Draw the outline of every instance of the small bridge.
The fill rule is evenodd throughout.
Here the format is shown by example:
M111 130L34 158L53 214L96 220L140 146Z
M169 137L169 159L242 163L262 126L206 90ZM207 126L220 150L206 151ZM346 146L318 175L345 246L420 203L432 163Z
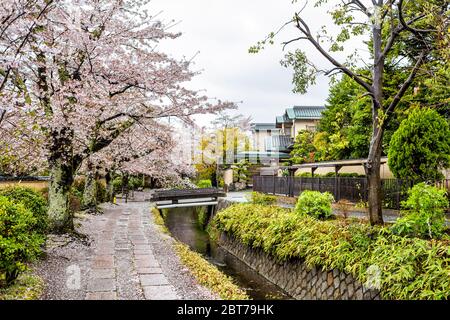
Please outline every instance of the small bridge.
M150 201L155 202L158 209L173 208L182 207L205 206L214 206L218 204L217 199L220 197L225 197L226 193L222 189L214 188L203 188L201 189L182 189L160 190L156 190L150 197Z

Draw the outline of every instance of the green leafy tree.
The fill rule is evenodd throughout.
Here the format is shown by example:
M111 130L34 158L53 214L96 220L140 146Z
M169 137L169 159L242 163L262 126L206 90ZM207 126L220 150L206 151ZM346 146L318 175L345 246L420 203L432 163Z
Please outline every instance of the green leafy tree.
M368 156L371 136L371 126L372 122L371 105L370 99L359 85L346 75L343 75L341 79L332 81L329 96L327 100L326 107L318 126L318 132L315 143L317 149L316 160L322 161L331 160L354 159L365 158ZM411 95L409 100L401 102L386 128L382 142L382 154L386 156L392 134L398 129L399 121L403 117L403 112L410 107L413 96ZM396 74L395 69L388 71L386 91L394 92L399 79L395 79ZM361 73L368 73L364 70L360 70Z
M369 217L371 224L383 224L380 169L384 135L399 107L401 101L414 89L413 85L415 80L429 78L435 69L449 64L449 49L450 7L447 0L418 1L398 0L344 0L337 3L329 12L335 26L324 26L316 33L310 27L303 9L293 14L280 30L288 26L293 26L299 33L283 43L285 47L304 40L310 44L331 64L330 68L319 66L309 59L307 53L299 49L287 54L282 65L293 68L293 76L294 92L305 93L309 85L315 84L317 74L333 75L337 73L344 73L362 88L371 101L371 129L370 140L365 168L368 186ZM346 60L338 61L334 53L343 51L346 43L350 40L361 40L361 45L368 45L370 58L362 57L360 49L348 55ZM268 43L274 43L274 38L277 33L271 32L267 38L251 48L249 52L258 52ZM361 74L358 63L367 65L368 74ZM316 0L314 4L318 7L329 1L323 0ZM330 29L337 30L337 35L327 33ZM397 82L393 88L392 80ZM389 71L395 70L394 75Z
M389 150L388 162L389 166L393 173L397 178L410 179L421 181L435 180L443 177L441 170L450 167L450 127L448 121L441 116L436 110L430 109L414 109L407 119L402 122L399 128L392 137Z
M207 179L211 180L213 186L216 187L220 184L222 170L230 168L233 164L237 153L244 150L246 151L250 150L250 142L248 136L244 133L249 129L251 119L242 115L231 116L221 111L218 116L212 123L214 127L212 131L205 131L202 135L198 147L199 152L196 157L197 164L195 165L198 175L198 180L203 180Z
M449 207L449 203L445 189L440 189L434 186L428 185L424 183L419 183L408 191L409 196L407 200L402 204L407 211L403 215L400 219L398 219L392 227L393 232L400 235L432 239L441 238L444 234L446 228L445 210Z
M364 92L352 79L345 75L341 79L332 81L332 83L326 105L327 109L323 112L323 116L319 123L318 128L319 135L316 139L316 144L318 148L318 160L338 160L351 158L353 143L352 138L349 137L351 129L355 127L353 123L356 113L366 109L365 106L370 105L368 98L363 96ZM368 149L368 138L364 146Z
M314 133L310 131L306 130L300 130L295 138L294 146L291 152L291 160L293 164L301 164L307 162L314 162L314 156L316 149L313 144L314 140Z

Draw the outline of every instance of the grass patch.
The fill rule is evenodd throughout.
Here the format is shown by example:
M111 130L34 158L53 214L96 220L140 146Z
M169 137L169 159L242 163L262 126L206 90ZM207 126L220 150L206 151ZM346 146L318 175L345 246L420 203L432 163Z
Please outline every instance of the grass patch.
M190 250L189 247L180 243L173 245L181 260L191 271L200 284L203 285L219 295L223 300L245 300L249 299L248 295L234 283L232 279L224 274L216 267L212 265L199 254Z
M386 299L450 299L450 242L397 236L387 227L375 227L353 220L336 219L336 220L321 221L309 216L297 214L292 210L275 206L248 204L235 204L218 213L212 221L212 228L231 235L250 247L259 248L280 261L296 258L304 260L309 267L317 266L325 270L337 269L352 275L362 283L369 280L374 267L380 271L380 288L381 296Z
M44 288L44 283L42 279L36 275L29 272L25 272L19 275L19 276L12 285L6 288L0 288L0 300L37 300L42 295Z

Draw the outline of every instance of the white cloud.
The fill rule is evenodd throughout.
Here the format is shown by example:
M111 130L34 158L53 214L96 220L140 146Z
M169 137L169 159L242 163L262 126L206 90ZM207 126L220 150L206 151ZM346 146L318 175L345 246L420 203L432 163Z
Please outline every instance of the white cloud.
M248 48L264 38L269 32L276 30L293 15L294 10L299 9L300 4L293 5L290 0L154 0L150 3L152 12L163 11L159 18L167 22L173 19L180 22L171 31L180 31L184 34L179 39L162 42L161 49L176 57L193 57L199 50L199 54L195 59L194 69L203 70L202 74L196 77L189 86L198 89L206 89L209 96L232 101L244 101L239 106L239 112L247 116L252 116L256 122L275 122L275 115L281 115L287 107L295 105L323 105L328 95L328 79L322 78L304 95L292 94L292 72L282 67L279 62L286 52L282 52L282 46L278 43L255 55L248 53ZM325 9L309 9L304 13L313 30L318 30L320 26L330 21ZM304 48L317 63L329 65L309 45ZM296 34L294 27L290 27L283 33L278 42L289 39ZM199 118L201 126L207 124L211 117L203 116Z

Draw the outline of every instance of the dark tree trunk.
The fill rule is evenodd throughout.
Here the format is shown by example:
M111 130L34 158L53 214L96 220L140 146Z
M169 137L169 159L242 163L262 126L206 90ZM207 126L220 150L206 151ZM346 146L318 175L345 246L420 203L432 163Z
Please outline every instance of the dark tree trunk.
M369 216L370 223L373 225L378 224L383 224L381 188L381 179L380 175L381 159L381 136L378 142L375 138L371 143L371 148L368 159L365 169L367 178L368 186L368 194Z
M106 201L109 202L113 202L114 194L114 187L112 183L112 177L110 172L108 171L105 176L106 184Z
M70 192L74 179L74 165L71 157L72 153L71 134L66 128L59 131L54 131L51 133L49 165L50 169L51 180L49 188L49 208L48 212L49 222L51 232L58 233L62 233L68 230L73 230L73 219L70 209L69 200Z
M97 211L97 192L96 179L97 173L96 175L96 170L92 162L88 158L87 163L87 171L84 191L83 196L83 208L92 211Z
M382 210L381 193L380 166L382 151L383 124L379 117L379 113L382 109L383 99L384 56L383 58L381 21L374 21L373 28L373 40L374 62L373 78L372 113L373 124L372 133L372 138L370 143L368 159L365 168L367 178L368 186L369 220L372 225L379 224L383 224ZM380 10L381 10L381 4L377 3ZM375 14L374 19L378 19Z
M128 202L129 186L128 188L129 182L129 176L126 172L124 175L123 173L122 184L122 197L125 197L125 201L126 203Z

